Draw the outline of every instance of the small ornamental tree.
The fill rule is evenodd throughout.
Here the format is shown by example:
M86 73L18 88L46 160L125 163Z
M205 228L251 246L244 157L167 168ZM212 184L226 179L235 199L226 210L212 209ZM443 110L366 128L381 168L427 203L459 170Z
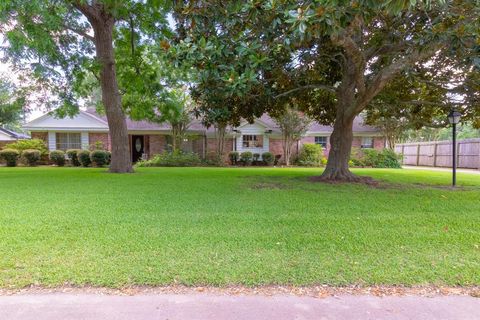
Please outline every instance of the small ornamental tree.
M306 133L312 121L311 119L297 111L291 108L287 108L283 113L275 117L275 120L279 127L281 131L282 135L282 146L284 154L284 159L285 165L289 166L290 165L293 148L294 144L300 140Z

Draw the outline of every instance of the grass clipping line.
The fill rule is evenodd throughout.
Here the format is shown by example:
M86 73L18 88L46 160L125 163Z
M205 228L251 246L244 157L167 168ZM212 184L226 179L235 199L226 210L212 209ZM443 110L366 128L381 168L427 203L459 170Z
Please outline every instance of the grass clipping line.
M325 285L304 287L288 286L261 286L257 287L235 286L220 287L204 286L191 287L182 285L162 286L157 287L153 286L129 286L117 289L113 288L88 286L67 286L53 287L31 286L19 289L0 289L0 296L15 295L38 294L64 293L69 294L91 294L132 296L137 295L172 294L198 294L227 295L231 296L244 295L248 296L253 295L268 296L281 295L302 296L318 298L324 298L333 296L350 295L367 295L379 297L390 296L423 296L427 297L456 295L463 296L469 296L480 298L480 286L459 287L437 286L415 286L411 287L401 286L360 286L354 285L341 287L337 287Z

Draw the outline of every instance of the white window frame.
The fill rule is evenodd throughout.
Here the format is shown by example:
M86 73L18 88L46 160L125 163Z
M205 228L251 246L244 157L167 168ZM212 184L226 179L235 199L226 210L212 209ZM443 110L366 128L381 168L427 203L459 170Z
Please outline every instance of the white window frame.
M247 135L242 135L242 147L245 148L263 148L263 140L261 144L260 142L260 139L257 138L261 136L260 135L250 134L245 134ZM249 145L251 144L248 142L252 142L253 145ZM247 137L247 141L246 139Z
M79 132L56 132L55 137L56 141L55 144L56 150L61 150L65 151L69 149L82 149L82 134ZM66 141L68 142L61 143L59 137L59 135L66 135Z
M374 148L374 137L368 136L361 138L361 148ZM368 141L366 140L369 139Z
M315 144L323 146L322 147L322 148L326 148L328 144L328 137L326 136L315 136L314 139ZM318 141L320 137L321 138L325 140L326 141L322 142L317 141L318 138Z

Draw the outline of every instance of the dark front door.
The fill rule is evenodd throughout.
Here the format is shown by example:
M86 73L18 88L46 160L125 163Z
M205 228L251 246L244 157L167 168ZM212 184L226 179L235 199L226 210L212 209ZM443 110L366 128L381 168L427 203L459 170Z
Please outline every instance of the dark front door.
M132 135L132 149L131 147L132 153L132 160L134 163L141 159L144 152L144 136L140 135Z

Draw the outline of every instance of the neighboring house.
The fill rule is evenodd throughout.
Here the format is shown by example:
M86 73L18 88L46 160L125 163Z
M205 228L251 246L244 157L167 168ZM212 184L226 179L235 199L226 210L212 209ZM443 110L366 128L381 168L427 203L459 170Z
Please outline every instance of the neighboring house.
M67 117L62 119L56 118L48 113L24 125L25 129L30 131L32 138L44 139L49 150L85 149L92 145L100 143L107 149L112 148L106 118L92 110L80 111L78 115L72 118ZM229 128L227 135L225 147L225 152L234 151L242 152L247 151L261 154L268 151L276 155L283 155L281 133L278 126L271 117L265 115L255 120L252 124L245 121L235 128ZM170 127L167 123L159 124L146 121L134 121L127 118L127 125L133 162L143 157L149 158L154 155L168 149L171 142ZM203 126L200 121L194 120L188 128L189 138L184 140L183 150L195 152L204 158L215 152L216 142L214 129ZM357 147L383 149L386 141L378 129L362 124L363 120L359 116L355 121L353 126L354 136L353 146ZM316 143L322 145L327 155L330 147L329 138L333 128L315 123L312 124L305 137L296 144L297 153L304 143Z
M30 139L30 136L26 135L22 133L19 133L0 127L0 149L6 145L7 144L16 142L18 140L26 139Z

